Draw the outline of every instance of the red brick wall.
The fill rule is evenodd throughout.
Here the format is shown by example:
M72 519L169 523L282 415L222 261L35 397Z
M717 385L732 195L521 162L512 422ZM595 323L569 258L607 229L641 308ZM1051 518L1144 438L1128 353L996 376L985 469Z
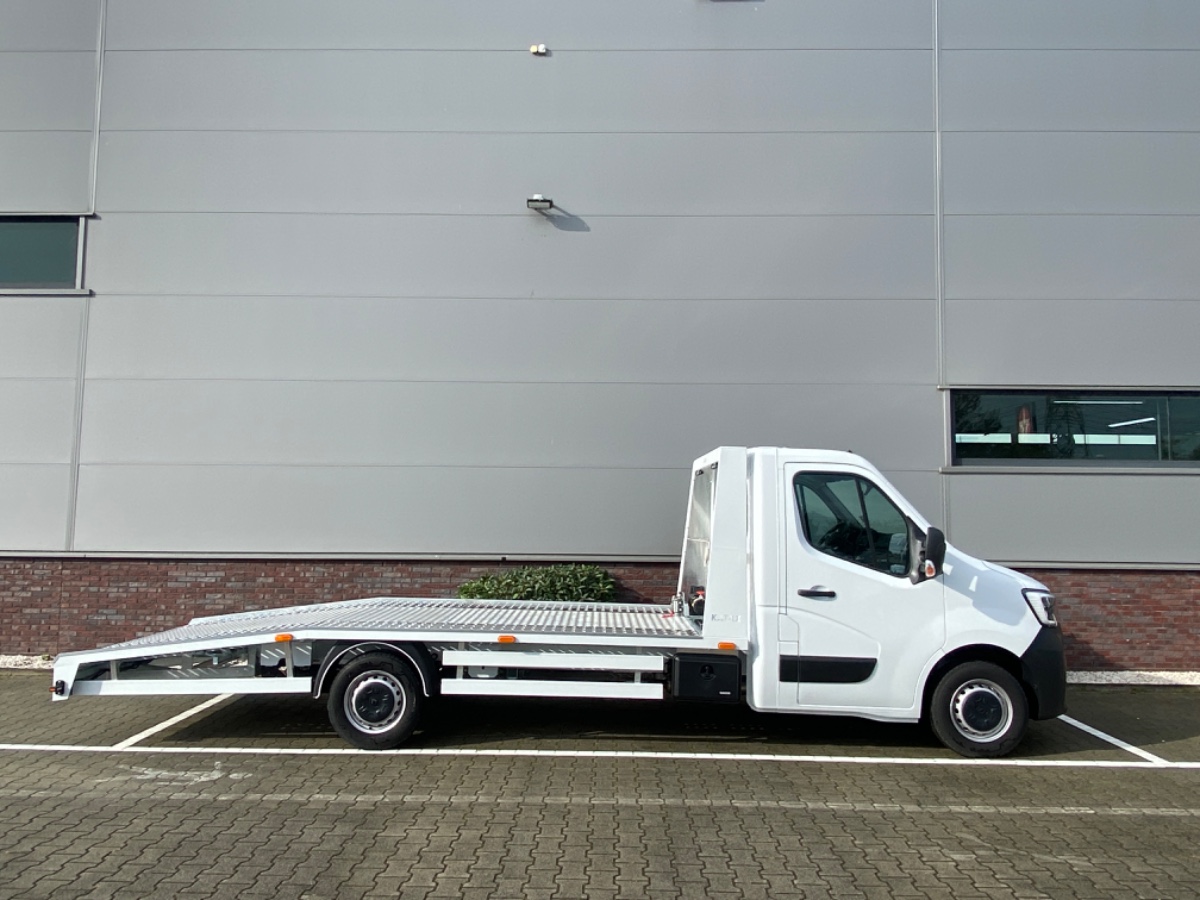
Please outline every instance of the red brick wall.
M259 560L0 559L0 653L21 654L55 653L117 642L184 624L195 616L377 596L454 597L458 584L511 564L430 561ZM665 602L674 593L678 566L673 564L602 564L618 580L621 599L627 602Z
M374 596L453 596L459 584L484 572L499 570L504 564L429 561L252 560L0 559L0 653L53 653L120 641L182 624L194 616ZM1200 571L1029 570L1029 574L1047 584L1057 595L1071 669L1200 669ZM618 580L626 601L666 601L675 591L677 564L605 564Z
M1129 669L1200 670L1200 571L1087 570L1048 570L1026 570L1029 575L1045 583L1057 596L1060 622L1063 628L1069 666L1074 669Z

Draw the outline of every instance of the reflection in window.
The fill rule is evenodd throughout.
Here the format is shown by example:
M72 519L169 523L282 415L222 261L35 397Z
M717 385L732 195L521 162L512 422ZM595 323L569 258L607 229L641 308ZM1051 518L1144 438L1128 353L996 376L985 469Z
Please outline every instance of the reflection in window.
M1059 391L1047 392L952 391L955 465L1067 464L1072 465L1184 464L1200 462L1200 394L1168 393Z

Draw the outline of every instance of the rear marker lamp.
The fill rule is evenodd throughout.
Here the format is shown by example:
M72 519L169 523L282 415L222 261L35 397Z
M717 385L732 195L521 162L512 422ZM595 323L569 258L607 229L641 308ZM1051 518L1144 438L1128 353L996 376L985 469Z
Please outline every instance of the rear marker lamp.
M1056 615L1056 598L1048 591L1037 589L1025 589L1022 593L1035 616L1042 625L1050 627L1059 627Z
M508 635L507 634L498 636L497 641L498 643L507 644L516 642L516 637L513 635Z
M737 645L733 642L722 641L717 643L717 649L722 650L735 650Z

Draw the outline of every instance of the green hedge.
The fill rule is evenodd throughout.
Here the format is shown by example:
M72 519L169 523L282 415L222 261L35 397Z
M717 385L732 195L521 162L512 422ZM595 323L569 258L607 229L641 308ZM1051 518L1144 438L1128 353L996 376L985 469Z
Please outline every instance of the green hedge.
M460 586L458 597L471 599L555 600L611 602L616 600L617 587L614 578L602 568L592 565L566 564L546 566L530 566L507 569L495 574L485 574Z

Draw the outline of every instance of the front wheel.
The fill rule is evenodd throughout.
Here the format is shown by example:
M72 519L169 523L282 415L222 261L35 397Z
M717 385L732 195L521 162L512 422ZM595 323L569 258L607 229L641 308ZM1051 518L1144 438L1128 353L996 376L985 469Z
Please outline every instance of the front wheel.
M1008 671L997 665L985 662L968 662L955 667L943 676L932 695L929 719L934 733L943 744L963 756L977 758L992 758L1005 756L1014 750L1023 738L1029 719L1027 698L1021 685Z
M331 684L327 708L330 721L337 733L354 747L366 750L383 750L396 748L411 735L418 721L422 698L417 674L405 660L387 652L371 652L352 660L340 669Z

